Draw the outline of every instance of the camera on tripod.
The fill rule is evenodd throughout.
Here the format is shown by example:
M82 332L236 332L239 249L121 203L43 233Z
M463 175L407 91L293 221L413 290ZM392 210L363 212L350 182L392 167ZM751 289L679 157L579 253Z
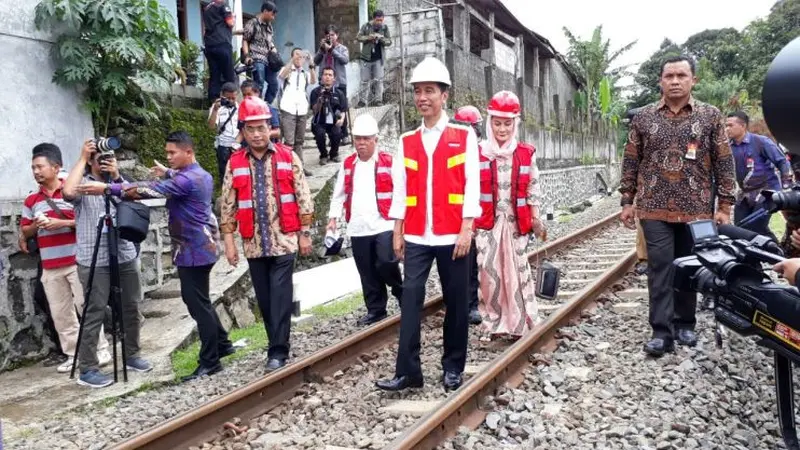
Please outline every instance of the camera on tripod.
M103 162L115 158L115 151L121 147L121 141L116 137L99 137L95 143L97 151L99 154L98 162Z

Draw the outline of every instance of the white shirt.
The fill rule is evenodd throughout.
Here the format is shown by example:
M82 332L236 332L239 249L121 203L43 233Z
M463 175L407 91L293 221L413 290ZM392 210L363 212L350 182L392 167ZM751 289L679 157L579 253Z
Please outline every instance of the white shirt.
M215 139L215 147L232 147L236 142L236 138L238 134L238 103L233 107L220 106L218 109L216 124L216 129L217 135ZM213 112L213 105L209 111L209 119ZM224 129L221 134L219 131L223 124L225 125ZM233 117L230 116L234 113Z
M482 210L480 204L480 178L479 153L477 139L474 130L469 128L466 143L465 176L466 180L464 192L464 200L462 216L466 219L480 217ZM457 234L443 235L435 235L432 230L433 220L432 202L433 184L432 168L430 164L427 176L426 203L427 209L425 231L423 236L405 234L405 241L416 244L430 246L441 246L454 245L457 239ZM394 158L392 169L393 187L393 200L389 215L393 219L405 220L406 206L406 174L405 169L403 140L401 139L398 151ZM439 120L433 128L427 128L424 123L420 127L423 145L429 161L433 160L433 154L449 121L447 114L443 111Z
M306 93L309 74L302 68L294 67L287 76L284 87L279 106L281 110L296 116L305 116L309 110L309 102Z
M394 225L393 221L387 220L382 217L377 207L375 177L375 168L378 150L376 149L369 161L363 161L356 156L354 165L353 184L353 191L351 203L351 215L350 220L346 228L348 236L353 237L370 236L393 230ZM342 216L344 203L346 199L344 180L344 165L342 162L333 190L328 217L338 219Z

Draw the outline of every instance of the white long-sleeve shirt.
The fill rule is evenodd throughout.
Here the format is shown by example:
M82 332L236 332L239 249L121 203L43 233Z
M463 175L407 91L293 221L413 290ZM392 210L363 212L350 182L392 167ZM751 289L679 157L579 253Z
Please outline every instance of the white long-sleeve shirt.
M480 177L479 154L477 138L473 130L469 128L466 142L465 171L466 182L464 192L464 200L462 217L466 219L480 217L482 210L480 204ZM433 222L432 198L433 188L433 174L432 165L430 165L427 175L426 202L426 222L424 236L418 236L405 234L405 241L416 244L430 246L443 246L456 244L457 234L435 235L432 230ZM406 211L406 190L407 184L404 160L404 153L403 140L401 139L398 151L394 158L392 167L393 189L393 198L389 216L394 219L404 220ZM423 145L429 161L433 161L433 154L449 121L447 114L443 111L439 120L433 128L427 128L424 123L420 127Z
M347 236L354 237L370 236L393 230L394 223L382 217L377 207L375 177L375 165L377 160L378 150L376 150L368 161L363 161L356 156L353 177L353 193L350 212L350 220L346 228ZM329 219L338 219L342 217L344 204L346 197L344 182L344 164L342 163L337 176L333 190L328 215Z

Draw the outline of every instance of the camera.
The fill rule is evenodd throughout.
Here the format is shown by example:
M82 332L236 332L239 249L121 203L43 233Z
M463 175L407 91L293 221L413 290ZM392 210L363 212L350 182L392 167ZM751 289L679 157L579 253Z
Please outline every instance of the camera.
M120 140L116 137L99 137L95 142L96 148L99 154L99 161L102 162L111 159L115 158L115 150L118 150L121 146Z
M246 72L249 73L253 71L254 69L254 65L252 64L243 64L239 63L234 67L234 71L236 75L239 75Z
M326 38L323 42L329 46L333 45L332 44L332 40L330 38Z
M675 259L674 290L681 292L697 292L714 300L713 310L717 326L715 331L717 346L722 344L721 324L743 336L754 336L758 338L756 344L774 351L776 393L780 426L786 446L791 449L800 448L796 434L794 417L792 364L800 363L800 293L796 288L777 284L763 271L762 263L775 264L784 260L774 241L766 237L737 227L727 226L732 232L725 238L720 237L714 222L709 220L700 220L688 224L694 243L694 255ZM731 239L735 234L748 235L751 239Z
M232 101L227 98L223 97L221 97L220 100L220 105L223 107L231 108L235 106L235 102Z

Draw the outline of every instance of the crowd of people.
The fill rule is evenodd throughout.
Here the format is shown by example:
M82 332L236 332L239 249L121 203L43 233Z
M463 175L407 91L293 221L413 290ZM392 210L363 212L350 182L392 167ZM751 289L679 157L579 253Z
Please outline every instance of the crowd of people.
M165 145L166 164L152 167L156 181L133 182L120 175L116 161L87 140L73 169L65 173L59 148L46 142L33 148L32 171L40 189L25 200L20 223L20 248L40 255L44 302L63 355L57 362L59 372L71 371L76 352L81 385L104 388L113 380L99 369L111 361L104 326L108 312L112 272L107 239L96 240L97 218L104 214L105 196L116 199L110 206L113 213L121 201L166 197L173 258L187 310L197 324L201 344L196 369L185 381L223 371L220 359L236 351L210 300L210 272L221 254L234 266L246 260L268 340L266 372L282 369L291 358L290 337L295 259L311 253L315 209L306 178L310 174L300 151L309 113L323 163L340 164L327 214L326 254L338 254L343 239L337 236L340 222L345 221L367 309L357 323L365 327L386 319L390 294L398 301L402 317L394 375L375 383L384 392L422 387L420 320L430 272L435 260L445 306L441 383L450 391L462 385L470 324L480 325L482 339L514 341L536 327L539 320L534 279L525 253L533 238L546 239L535 146L520 141L521 103L515 94L504 90L493 95L486 106L486 122L475 105L462 105L451 119L447 109L452 79L444 62L428 56L413 69L409 82L421 124L403 135L394 154L379 148L379 125L369 113L357 116L351 131L356 152L340 160L339 149L347 105L345 65L350 57L331 26L316 55L299 48L292 49L290 61L275 71L269 54L275 52L272 24L278 9L267 0L260 15L244 28L245 59L254 63L256 78L240 85L222 75L207 122L216 131L217 168L200 167L192 139L184 130L169 133ZM620 188L623 225L640 231L639 256L648 278L651 336L643 351L655 357L674 350L676 344L695 346L696 295L673 292L673 262L693 249L687 223L700 219L739 223L762 204L761 189L788 187L797 169L770 139L748 132L749 116L739 111L725 117L715 108L692 98L696 67L689 57L666 58L661 68L662 98L638 112L632 121L624 155ZM120 292L118 310L124 317L125 366L142 373L153 369L140 352L141 290L139 247L118 238ZM380 74L383 48L391 42L380 12L358 34L368 51L362 53L365 70ZM206 20L230 31L233 24L219 1L206 8ZM212 212L213 178L206 170L217 170L222 181L219 218ZM800 260L791 260L775 268L794 283ZM800 248L800 233L795 226L784 240L788 252ZM767 220L748 225L756 232L772 237ZM222 49L207 44L206 55L222 59Z

